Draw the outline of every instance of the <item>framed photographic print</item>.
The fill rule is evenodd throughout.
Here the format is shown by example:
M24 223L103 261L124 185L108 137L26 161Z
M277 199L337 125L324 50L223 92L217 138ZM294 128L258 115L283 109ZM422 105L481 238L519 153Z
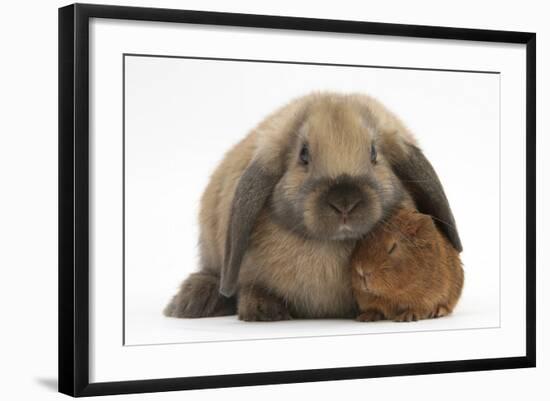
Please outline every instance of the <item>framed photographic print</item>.
M59 391L70 395L83 396L529 367L535 366L535 33L531 33L225 13L77 4L59 9Z

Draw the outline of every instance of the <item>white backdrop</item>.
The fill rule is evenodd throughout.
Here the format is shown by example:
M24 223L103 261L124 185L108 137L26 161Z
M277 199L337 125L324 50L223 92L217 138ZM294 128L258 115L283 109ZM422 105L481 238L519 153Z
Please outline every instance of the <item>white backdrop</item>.
M5 20L0 26L4 55L0 77L2 88L1 100L5 110L0 121L2 131L0 151L1 182L4 188L0 203L2 249L0 263L9 276L0 282L3 319L0 347L3 356L0 365L0 371L5 379L0 393L7 399L67 399L56 392L57 323L57 230L56 226L57 190L57 142L56 78L57 74L57 8L68 3L49 0L7 4L4 10ZM550 28L547 23L547 11L544 3L532 0L522 2L478 1L469 0L453 3L425 0L411 2L403 0L363 4L352 1L316 2L314 8L305 2L282 0L275 2L240 1L204 0L117 1L111 0L112 4L134 5L274 14L480 28L537 31L538 105L538 206L548 202L548 180L544 180L550 173L550 164L542 156L549 151L548 140L542 133L549 130L548 119L544 113L550 91L549 81L544 73L548 68ZM306 396L330 400L348 394L388 399L398 398L440 400L442 395L450 401L484 397L514 400L529 395L548 395L546 379L550 371L547 341L539 341L538 369L463 373L457 374L405 377L198 391L188 392L104 397L111 399L179 400L183 397L192 400L230 399L249 400L276 400ZM538 268L538 338L548 337L548 309L550 301L545 288L549 278L547 269ZM538 266L546 266L549 261L547 234L550 222L548 214L539 208L538 217L539 251Z
M126 56L125 74L126 218L125 267L126 345L263 338L494 327L500 326L499 306L500 170L499 166L500 74L400 69L345 67L151 57ZM267 115L291 99L315 90L328 90L343 93L366 93L376 97L397 114L417 135L418 140L440 175L455 215L465 250L462 255L465 267L466 283L462 299L452 317L403 325L392 322L362 324L351 321L296 321L257 325L236 322L236 317L198 320L169 319L161 315L162 310L183 279L197 268L198 209L200 197L211 173L226 151Z
M90 122L90 285L90 381L114 381L197 375L304 369L498 357L523 355L525 351L524 256L524 215L517 210L523 210L525 177L525 142L520 134L525 128L525 48L514 44L487 44L350 35L216 27L97 19L92 22L90 29ZM390 323L364 324L348 321L354 332L341 321L309 320L252 325L227 316L224 321L162 319L169 327L158 326L158 315L141 293L137 295L147 307L132 315L146 334L141 346L122 346L120 339L122 335L122 165L121 111L122 53L184 54L252 59L267 59L354 64L501 71L500 88L507 95L500 98L501 118L499 153L504 161L501 165L501 207L505 216L500 233L501 251L501 325L472 324L472 314L486 309L477 306L464 315L472 325L462 323L459 330L449 330L448 322L459 323L458 316L406 325ZM358 331L378 331L394 333L380 336L366 334L347 336ZM493 202L478 214L478 220L497 207ZM131 239L135 230L150 235L139 227L139 218L128 233ZM492 280L482 292L496 291L496 280ZM139 125L143 125L147 110L141 109ZM148 287L159 280L149 275ZM149 345L150 333L155 336L154 346ZM192 360L193 364L180 364L181 359ZM141 247L152 248L145 238ZM364 348L367 352L357 354L356 347ZM425 330L432 325L439 326L439 330ZM216 341L203 344L205 336ZM165 207L167 201L161 196L158 200ZM325 83L323 73L316 85ZM151 271L151 266L144 264L143 271ZM246 341L217 341L242 338ZM146 131L145 140L151 138L151 133ZM466 134L458 132L457 141ZM151 215L149 208L141 214ZM470 123L464 128L473 131ZM217 139L217 132L208 134ZM453 183L463 183L458 177Z

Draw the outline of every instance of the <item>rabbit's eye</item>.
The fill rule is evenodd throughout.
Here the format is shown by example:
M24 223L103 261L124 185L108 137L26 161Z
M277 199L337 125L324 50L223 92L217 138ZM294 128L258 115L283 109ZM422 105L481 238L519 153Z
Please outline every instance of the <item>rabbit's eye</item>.
M389 247L388 254L391 254L395 250L397 246L397 242L394 242L390 248Z
M374 165L376 163L377 159L377 152L376 148L374 144L372 144L371 149L371 161Z
M310 160L309 150L307 146L307 145L304 144L301 149L299 157L300 158L300 162L305 165L308 165Z

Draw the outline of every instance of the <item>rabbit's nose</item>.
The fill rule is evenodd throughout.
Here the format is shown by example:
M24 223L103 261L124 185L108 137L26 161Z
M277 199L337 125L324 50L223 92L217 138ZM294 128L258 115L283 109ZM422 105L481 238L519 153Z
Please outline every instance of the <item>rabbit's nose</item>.
M333 210L344 217L346 217L364 200L360 189L352 185L340 184L332 187L327 194L327 203Z
M329 202L329 206L338 213L343 214L341 215L345 216L349 215L352 211L352 210L362 201L358 199L351 202Z

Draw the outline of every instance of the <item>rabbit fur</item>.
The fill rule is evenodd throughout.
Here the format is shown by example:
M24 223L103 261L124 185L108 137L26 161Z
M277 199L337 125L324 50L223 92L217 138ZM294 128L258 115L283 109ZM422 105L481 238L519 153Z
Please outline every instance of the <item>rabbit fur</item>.
M399 207L410 207L433 216L435 223L459 252L462 248L449 203L435 171L418 146L412 134L398 118L375 99L366 95L319 92L297 98L272 113L227 153L212 175L200 203L200 270L187 277L164 311L166 316L191 318L235 314L245 321L269 321L296 318L354 318L357 311L351 288L350 258L357 242Z

